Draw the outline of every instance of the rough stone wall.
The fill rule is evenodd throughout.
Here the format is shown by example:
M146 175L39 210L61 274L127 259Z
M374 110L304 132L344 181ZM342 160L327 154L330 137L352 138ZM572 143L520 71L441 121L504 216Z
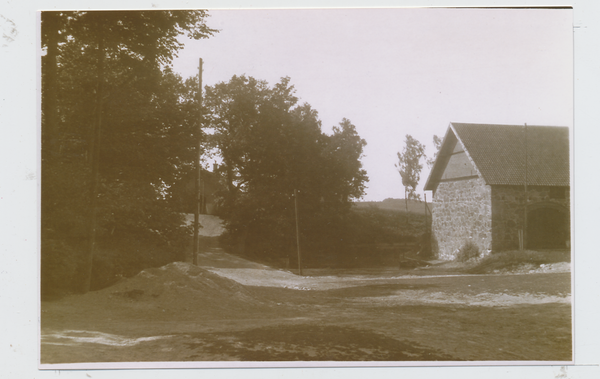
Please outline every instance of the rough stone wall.
M492 247L492 194L491 187L485 184L484 180L479 177L474 179L440 182L434 194L432 214L432 228L433 248L439 259L449 260L454 259L459 249L470 239L478 246L484 255L490 252Z
M519 248L518 230L523 228L524 218L524 195L525 191L523 186L492 186L492 250L497 251L514 250ZM570 192L568 188L562 187L528 187L528 210L532 210L536 207L541 206L556 205L568 209L570 208ZM556 198L556 191L564 191L564 198Z

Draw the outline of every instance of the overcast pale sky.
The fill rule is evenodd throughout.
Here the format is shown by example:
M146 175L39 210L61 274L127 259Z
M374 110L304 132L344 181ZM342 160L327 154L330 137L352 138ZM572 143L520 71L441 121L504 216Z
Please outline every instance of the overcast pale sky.
M370 179L364 200L382 200L386 198L402 198L405 194L396 168L397 152L403 150L405 134L409 134L425 144L429 155L433 154L432 135L443 136L450 122L573 126L573 46L572 11L567 9L442 9L220 10L210 10L209 26L222 30L215 37L200 41L186 40L184 49L174 61L174 70L185 77L197 75L198 57L204 60L203 80L206 86L228 80L234 75L245 74L275 84L281 77L289 76L301 102L307 102L318 111L326 133L344 117L350 119L367 143L362 161ZM429 173L425 165L418 190L420 194Z

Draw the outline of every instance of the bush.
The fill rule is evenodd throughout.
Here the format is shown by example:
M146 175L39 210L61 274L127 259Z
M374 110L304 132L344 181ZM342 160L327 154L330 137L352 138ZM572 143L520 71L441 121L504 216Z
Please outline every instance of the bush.
M459 250L458 254L456 256L455 260L460 262L464 262L468 261L473 258L478 258L480 254L479 247L471 240L467 240L464 244Z
M570 253L560 252L540 252L527 250L525 251L519 251L515 250L498 253L492 253L484 258L475 266L469 269L467 272L473 274L480 274L493 272L495 270L512 269L524 264L531 264L536 265L563 262L570 262Z

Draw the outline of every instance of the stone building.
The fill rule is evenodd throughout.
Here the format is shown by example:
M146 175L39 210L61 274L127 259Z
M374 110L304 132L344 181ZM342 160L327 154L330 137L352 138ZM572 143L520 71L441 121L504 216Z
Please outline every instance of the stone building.
M432 227L432 248L440 259L453 259L460 248L469 240L475 243L483 253L518 249L521 232L527 249L565 249L570 247L570 209L569 130L565 127L450 123L425 187L433 192Z

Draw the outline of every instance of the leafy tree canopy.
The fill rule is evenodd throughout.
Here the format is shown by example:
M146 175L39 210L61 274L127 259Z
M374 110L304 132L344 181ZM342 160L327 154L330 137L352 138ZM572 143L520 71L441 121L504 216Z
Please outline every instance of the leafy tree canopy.
M172 59L183 46L176 38L183 34L196 39L209 37L217 31L206 26L207 11L63 11L42 13L42 90L42 282L45 286L70 285L56 282L56 277L65 282L74 279L75 287L83 291L89 290L89 264L104 262L106 276L127 272L179 258L177 245L184 241L181 216L168 207L169 187L192 162L199 135L197 106L194 99L197 89L172 72L169 66ZM95 238L101 250L113 249L121 252L107 261L105 255L95 256L87 250L86 242ZM142 243L151 244L154 248L135 255ZM72 265L75 261L80 267L67 273L61 269ZM99 278L101 265L90 271L93 277ZM135 256L125 267L123 261ZM86 278L72 278L79 273Z
M224 162L219 169L224 175L227 190L223 195L223 217L227 220L230 231L234 237L243 239L249 250L278 255L287 254L289 245L294 241L294 200L292 196L294 189L299 191L298 199L300 210L302 232L316 245L323 242L323 236L317 238L335 218L342 217L349 208L351 200L362 197L367 177L360 160L366 142L358 136L355 127L347 118L334 128L332 136L323 133L317 111L307 104L299 104L289 78L283 78L271 88L266 82L243 76L235 76L228 82L219 83L206 89L205 105L208 109L209 124L214 132L211 141Z
M99 38L104 40L107 48L106 53L113 56L128 57L133 61L153 65L157 63L169 64L177 51L183 48L183 44L177 40L177 36L185 34L190 38L197 39L207 38L218 31L206 26L205 19L209 16L205 10L157 10L155 11L60 11L56 12L46 11L42 13L42 47L48 49L52 43L67 44L75 42L80 44L83 48L82 53L86 52L85 48L95 49ZM102 31L103 35L98 35L98 31Z

